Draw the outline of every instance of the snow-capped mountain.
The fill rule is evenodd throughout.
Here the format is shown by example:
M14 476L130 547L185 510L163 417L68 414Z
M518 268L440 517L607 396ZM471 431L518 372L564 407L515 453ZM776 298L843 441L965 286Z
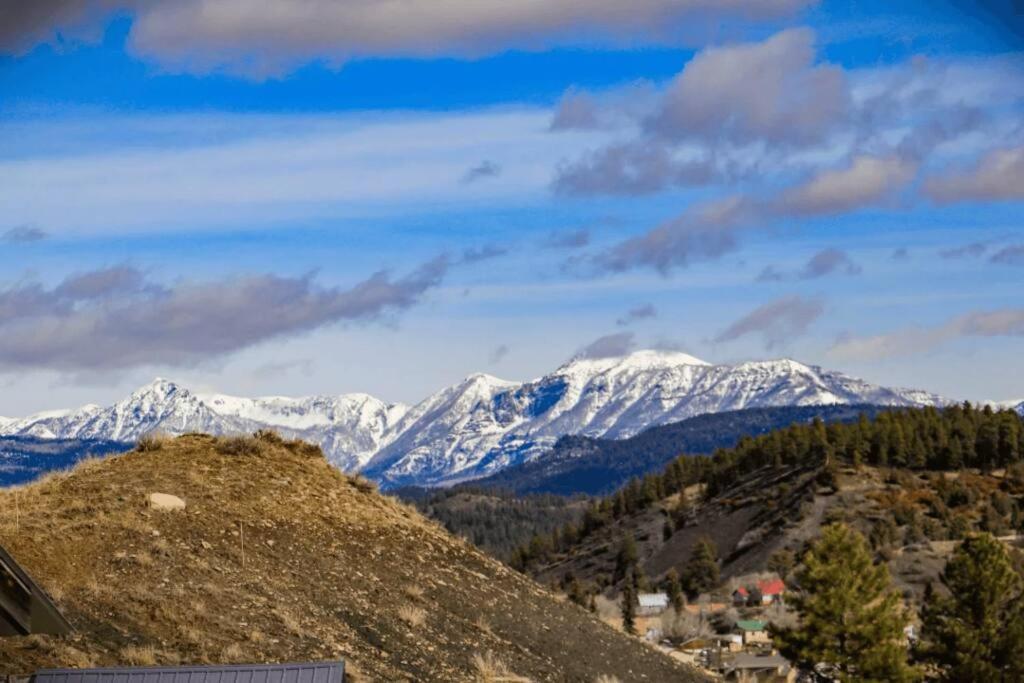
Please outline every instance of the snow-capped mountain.
M941 397L921 391L885 389L845 375L789 360L750 362L737 365L713 365L679 352L639 351L623 357L596 359L575 359L537 380L517 385L476 374L409 409L405 432L382 448L364 468L364 473L390 487L408 484L443 484L483 476L536 457L566 433L625 439L650 426L661 425L705 413L769 406L865 403L914 406L945 403Z
M625 438L651 426L682 420L700 414L753 407L862 403L915 406L946 403L941 397L926 392L883 388L839 373L785 359L717 366L679 352L639 351L622 357L572 360L539 379L523 383L507 381L477 373L411 407L386 403L366 394L298 398L268 397L251 399L215 394L197 394L160 378L110 407L87 406L73 411L56 411L20 419L0 418L0 435L31 435L44 438L134 440L153 430L176 434L192 431L226 434L273 428L286 436L320 443L330 460L346 471L360 470L387 486L444 484L480 477L536 457L564 434Z
M1024 400L1020 399L1011 399L1013 400L991 401L986 403L994 409L1012 410L1023 416L1024 416Z
M158 378L111 407L87 406L75 411L53 411L18 420L0 417L0 435L19 435L67 439L100 439L131 442L148 433L157 431L173 435L191 432L218 434L250 433L259 429L272 428L289 438L300 438L321 444L331 461L346 471L359 469L378 449L391 424L407 410L404 405L389 405L367 395L318 396L296 399L276 397L250 399L219 395L199 395L167 380Z
M367 394L355 393L336 396L316 396L304 398L270 397L251 399L219 395L200 395L201 400L220 416L230 419L238 426L234 431L251 432L261 428L272 428L290 438L299 438L320 444L330 460L346 471L353 471L361 468L380 448L396 423L409 408L403 404L388 404Z

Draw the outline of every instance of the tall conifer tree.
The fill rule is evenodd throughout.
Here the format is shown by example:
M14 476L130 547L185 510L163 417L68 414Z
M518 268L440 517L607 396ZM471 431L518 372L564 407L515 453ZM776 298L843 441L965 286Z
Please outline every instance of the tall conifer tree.
M874 564L867 541L858 533L841 523L824 527L821 537L806 554L797 576L798 593L787 595L787 602L800 614L800 626L776 632L786 654L808 669L821 662L832 666L842 681L912 681L918 678L917 672L909 665L903 630L908 622L898 594L892 589L888 570L885 564Z

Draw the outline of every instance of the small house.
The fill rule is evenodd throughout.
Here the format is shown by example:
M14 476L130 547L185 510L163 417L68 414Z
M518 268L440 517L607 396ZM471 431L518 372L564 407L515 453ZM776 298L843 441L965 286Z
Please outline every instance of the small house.
M669 604L669 599L667 593L640 593L638 596L638 616L654 616L659 615L667 609Z
M785 591L785 583L780 579L758 580L753 586L741 586L733 592L732 597L735 606L753 606L768 605L782 602L783 595Z
M739 620L736 624L736 630L742 637L744 646L759 644L771 644L771 638L767 628L767 622L760 620Z
M761 603L765 605L782 602L783 595L785 591L785 582L781 579L766 580L758 581L756 587L761 596Z

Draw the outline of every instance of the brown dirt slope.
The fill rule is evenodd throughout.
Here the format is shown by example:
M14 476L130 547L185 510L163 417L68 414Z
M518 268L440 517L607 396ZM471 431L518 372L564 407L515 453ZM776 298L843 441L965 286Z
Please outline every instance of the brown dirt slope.
M92 461L28 487L0 491L0 541L51 594L78 631L71 636L0 639L0 673L27 673L42 667L235 662L266 662L345 658L357 681L488 681L476 659L501 660L513 673L538 681L593 681L600 675L616 676L622 681L702 681L699 675L633 639L627 638L420 516L412 508L377 494L367 482L343 476L325 461L317 448L268 435L229 439L192 435L157 441L125 455ZM146 497L153 492L171 493L188 501L185 511L167 513L146 508Z

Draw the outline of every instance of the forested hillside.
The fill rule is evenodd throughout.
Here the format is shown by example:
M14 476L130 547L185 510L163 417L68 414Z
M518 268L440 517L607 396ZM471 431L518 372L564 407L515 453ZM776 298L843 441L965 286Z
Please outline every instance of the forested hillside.
M670 569L683 571L704 537L710 537L724 576L767 569L773 556L793 558L824 522L845 521L866 533L876 551L923 573L928 557L903 557L902 550L922 542L955 540L976 529L1003 535L1019 532L1024 525L1024 427L1017 413L957 405L944 409L912 409L878 413L873 421L864 416L852 424L825 424L820 420L741 440L737 447L720 450L710 457L685 457L674 460L661 474L635 479L615 493L589 505L580 524L570 524L552 534L537 537L516 552L513 563L548 581L586 580L590 590L613 589L631 563L653 582L661 581Z
M709 454L718 449L735 446L744 436L755 436L794 424L809 423L816 417L827 423L856 421L861 414L871 417L888 407L872 405L820 405L759 408L705 414L667 425L651 427L633 437L619 440L576 436L562 437L552 449L535 460L474 481L473 486L495 488L522 494L539 493L603 495L617 490L631 478L658 471L673 459L682 455Z
M44 439L28 436L0 436L0 487L29 482L47 472L70 468L79 461L88 457L123 452L131 448L132 444L115 441L82 439Z
M505 491L467 485L449 489L438 490L413 488L391 492L413 504L425 515L439 522L449 531L464 538L502 560L508 560L515 549L530 540L535 534L549 534L569 523L578 522L590 501L587 497L577 496L572 498L554 495L531 495L521 496Z

